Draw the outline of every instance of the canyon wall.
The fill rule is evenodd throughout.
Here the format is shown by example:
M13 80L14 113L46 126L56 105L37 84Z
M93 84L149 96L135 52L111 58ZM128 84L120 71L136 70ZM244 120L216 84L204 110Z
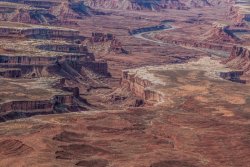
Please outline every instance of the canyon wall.
M107 61L96 61L94 54L89 51L88 46L85 45L86 37L80 35L79 31L72 29L60 27L47 26L9 22L0 25L0 35L2 43L0 47L1 52L0 57L0 76L1 80L0 114L0 122L12 119L22 118L34 115L38 115L87 110L89 104L86 99L80 96L80 90L84 91L93 83L99 84L99 78L110 76L108 69ZM40 12L45 11L52 6L55 7L61 2L48 1L22 1L14 0L11 2L22 3L21 7L25 4L29 6L38 7ZM120 44L112 34L93 34L92 42L98 44L108 42L110 43L110 48L118 48ZM24 18L17 16L15 22L19 22L19 19L30 19L30 13L26 13ZM32 17L39 17L39 14ZM82 10L76 7L78 11Z
M76 37L80 37L79 35L79 31L77 31L69 29L44 28L42 27L38 28L34 27L29 28L29 27L20 28L12 27L14 28L8 27L0 27L0 36L3 37L13 37L18 38L22 37L33 38L53 39L54 38L65 38L76 39Z
M36 56L12 56L0 55L0 65L6 65L4 64L13 65L40 65L38 66L47 65L53 65L59 62L66 61L64 60L72 61L85 62L94 61L94 56L91 54L83 54L81 55L73 55L55 56L50 57Z
M249 74L250 72L250 50L247 48L242 47L234 46L230 55L229 58L224 61L223 62L229 66L233 68L240 69L246 72L246 74Z
M32 116L33 115L50 114L60 112L67 112L76 110L81 106L76 102L81 100L78 87L70 87L65 84L65 78L55 80L57 81L51 85L49 84L46 85L46 89L43 84L40 89L47 90L53 92L52 94L42 98L33 98L33 93L25 92L31 88L31 92L33 91L32 84L29 86L28 79L26 84L22 86L26 91L23 91L23 94L27 94L27 98L23 99L9 100L7 95L2 92L2 96L0 100L0 122L11 119L16 119L20 117ZM7 79L6 82L15 82L15 80L11 80ZM8 92L11 94L14 92ZM38 97L35 94L34 97Z
M223 44L223 43L227 42L232 43L241 43L240 39L236 36L230 28L230 26L221 24L219 23L214 23L211 31L208 32L207 35L205 33L206 39L208 41L219 43Z
M106 52L114 52L118 54L128 54L128 51L123 48L122 43L112 34L108 34L100 33L94 32L96 33L92 33L92 35L90 39L89 40L89 47L91 48L95 48L91 50L94 52L94 50L100 50L102 51L101 55L102 54Z
M63 44L65 45L61 44L62 45L58 44L53 44L55 45L48 44L44 44L46 45L41 45L37 46L38 49L50 51L60 52L75 53L87 53L91 54L88 51L88 50L87 46L80 45L74 44Z
M73 99L76 98L72 95L57 95L52 98L53 99L48 100L24 101L13 101L0 104L0 120L1 122L1 118L5 117L8 115L14 114L13 115L14 118L15 112L25 114L25 113L34 115L41 114L47 114L58 111L60 112L58 109L60 108L66 111L69 111L71 106L72 106L76 105Z
M108 76L111 74L108 71L108 65L106 61L93 61L91 62L87 62L83 63L83 67L86 68L87 68L96 73L99 74L106 76Z
M137 96L145 100L146 101L159 102L163 101L164 95L157 91L152 88L154 86L149 80L143 79L142 79L134 74L132 74L128 71L123 71L122 76L122 85L126 87Z

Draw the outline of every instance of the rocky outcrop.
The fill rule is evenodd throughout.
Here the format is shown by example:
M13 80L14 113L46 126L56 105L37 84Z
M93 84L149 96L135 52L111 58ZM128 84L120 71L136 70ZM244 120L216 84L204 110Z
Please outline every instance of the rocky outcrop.
M220 72L220 77L227 80L234 82L243 83L245 84L246 82L246 80L241 80L240 78L244 73L244 71L231 71L229 72Z
M239 38L231 31L229 26L218 24L214 24L211 31L208 32L208 35L204 35L207 36L206 39L207 41L211 41L220 43L227 42L233 43L237 43L241 42Z
M250 13L248 9L250 2L248 1L244 1L236 0L238 1L234 1L234 5L230 8L230 13L229 13L231 18L234 19L236 24L242 24L246 22L249 22L250 20ZM247 26L246 24L245 26Z
M94 54L88 51L88 47L84 44L86 37L80 36L77 30L67 28L29 24L6 22L6 24L1 24L0 29L1 42L0 67L1 88L0 109L0 122L19 118L23 118L35 115L40 115L82 110L87 110L89 103L80 96L80 90L85 91L92 83L99 84L98 79L105 76L109 76L108 67L107 62L101 61L96 61ZM111 48L119 46L113 41L116 41L115 37L111 34L100 37L95 36L93 43L101 43L109 42ZM30 2L23 1L22 3L41 8L48 9L48 4L37 1L28 1ZM49 5L57 6L57 3L53 4L49 3ZM59 81L58 78L66 78Z
M31 29L28 29L21 32L25 37L42 38L50 39L53 38L67 38L76 39L74 38L79 37L79 33L78 31L70 30L56 29L40 28L35 28Z
M1 104L0 105L0 122L9 120L13 119L17 119L21 118L28 117L35 115L38 115L51 114L59 112L67 112L76 110L79 106L73 102L75 97L72 95L57 95L52 98L53 99L47 100L26 101L13 101Z
M100 42L104 42L111 41L115 40L115 36L112 34L97 33L92 33L91 42L95 43Z
M5 57L5 59L2 59L4 58L0 56L0 67L5 69L0 70L0 76L11 78L17 78L22 76L29 77L45 77L53 75L53 73L56 73L62 70L68 71L70 74L72 70L78 73L79 73L86 68L97 74L99 74L105 76L109 76L110 74L108 71L108 67L107 62L103 61L97 61L87 58L82 55L74 58L69 56L61 57L49 58L51 57L31 57L33 58L27 57ZM12 69L14 68L19 68L17 69Z
M16 119L36 115L51 114L59 112L64 112L75 111L82 107L78 102L84 102L82 98L80 98L79 89L78 87L69 87L65 84L65 80L66 79L62 78L52 85L48 84L46 88L44 86L46 85L41 86L40 91L44 93L43 90L47 91L48 90L52 91L54 95L48 95L48 97L44 96L43 98L39 98L35 95L36 98L31 98L34 96L28 91L30 86L31 92L33 91L32 84L27 86L26 84L21 86L25 89L22 93L26 95L25 98L18 98L14 100L8 99L8 95L4 95L3 92L0 102L0 122L12 119ZM16 80L11 80L12 83ZM29 82L27 79L27 84L29 84ZM14 92L10 92L10 94L12 93ZM62 91L58 90L61 89ZM2 100L5 99L5 101Z
M26 75L30 72L34 71L36 73L35 76L41 76L42 71L46 71L50 72L45 68L52 66L61 69L69 66L63 64L70 64L75 71L81 72L81 68L87 68L93 71L103 75L108 75L107 62L100 62L95 61L95 57L93 53L90 53L86 45L80 44L87 38L79 36L79 32L74 30L68 29L51 27L47 27L41 26L41 28L34 27L30 27L25 24L19 24L23 27L12 28L2 27L0 29L3 33L1 35L5 37L20 37L31 38L56 38L63 37L65 41L47 40L36 43L36 39L32 39L32 45L33 46L29 47L30 43L22 42L21 47L19 44L15 44L16 47L12 48L12 44L2 46L3 51L7 51L7 53L0 55L0 67L7 68L20 68L22 73ZM116 51L123 50L113 35L109 34L107 35L101 34L94 34L90 41L97 44L101 43L110 43L109 46L110 50L114 49ZM23 51L19 56L19 52L23 47L27 47L27 55L23 54ZM74 43L72 40L67 40L70 38L74 39ZM9 49L13 51L8 54Z
M89 7L85 5L83 1L73 0L69 0L71 1L64 1L59 4L60 5L54 6L53 6L49 9L50 13L56 16L60 22L63 22L68 19L81 19L87 16L90 16L96 14L96 12L92 9Z
M30 111L45 112L51 112L53 110L53 106L52 101L48 100L43 100L45 101L14 101L2 104L0 107L0 113L3 113L17 111L26 111L32 112Z
M163 99L163 94L157 91L152 88L154 85L148 80L137 77L134 73L130 73L130 72L125 70L122 74L122 85L126 87L131 91L137 96L143 99L143 100L157 102L161 102Z
M92 50L105 50L107 52L114 52L118 54L128 54L128 51L124 49L121 42L112 34L96 33L92 33L92 35L89 41L90 45L90 48L96 48Z
M83 65L84 68L87 68L96 73L99 74L106 76L108 76L111 74L108 71L108 65L106 61L93 61L91 62L85 62Z
M47 24L54 23L58 22L58 19L47 10L43 9L31 9L27 10L23 9L20 9L16 11L14 16L9 18L10 21L25 23L40 24Z
M83 1L71 0L69 4L69 8L73 10L76 14L81 17L82 16L89 16L93 14L94 13L95 13L93 9L91 9L88 5L87 7Z
M230 55L229 58L222 62L233 68L240 69L244 71L248 74L250 73L250 50L247 48L236 46L234 46Z
M5 21L19 22L23 23L42 24L46 24L46 25L58 22L59 21L56 16L47 9L46 8L42 8L32 7L29 3L34 3L34 1L30 1L28 2L22 2L8 3L0 2L0 10L1 14L0 16L0 20ZM20 3L22 4L17 4Z

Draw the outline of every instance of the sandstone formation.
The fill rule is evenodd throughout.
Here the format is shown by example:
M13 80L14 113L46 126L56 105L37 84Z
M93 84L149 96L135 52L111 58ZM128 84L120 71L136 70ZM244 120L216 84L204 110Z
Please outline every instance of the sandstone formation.
M127 52L123 47L122 44L113 34L109 34L99 33L93 32L92 35L88 41L90 41L87 44L93 53L94 52L101 52L102 54L106 52L114 52L118 54L128 54L128 50Z
M250 69L250 52L248 48L240 47L235 46L232 51L230 55L231 56L227 58L224 62L225 63L229 66L234 68L243 70L247 73L249 73Z
M122 78L122 85L126 87L131 91L137 96L147 101L160 102L164 101L163 100L164 95L158 91L154 90L155 89L150 87L155 86L151 81L146 79L140 78L140 76L137 76L136 73L128 71L123 71Z
M0 51L0 68L1 95L0 104L0 121L4 121L37 115L49 114L82 110L87 110L84 106L90 105L80 95L80 91L78 87L70 82L81 83L89 79L90 72L100 76L109 76L107 62L98 60L96 61L94 54L89 52L88 47L81 42L87 38L80 35L78 30L49 26L43 26L6 22L1 22L0 29L1 42ZM98 84L92 80L85 84L86 87ZM39 8L41 4L46 9L46 3L39 3ZM35 2L29 1L29 4L36 4Z
M250 35L247 20L236 23L235 17L238 11L239 0L69 0L0 0L0 144L0 166L22 167L37 166L64 166L109 167L245 167L250 163L249 156L249 107L250 84L249 75L249 53ZM248 1L241 0L241 4Z
M31 38L41 38L45 39L47 38L51 39L69 38L73 38L75 39L78 35L79 37L79 32L71 29L62 28L52 27L39 26L23 24L19 24L18 27L12 26L12 23L7 24L2 22L2 26L0 26L0 32L2 37L9 37L22 38L26 37Z
M235 2L233 6L232 6L230 10L230 14L234 19L237 25L238 24L242 24L250 21L250 12L249 7L248 7L250 3L249 1L235 0ZM246 24L245 25L246 27Z
M1 78L1 94L0 113L1 121L5 121L11 119L16 119L24 117L29 116L40 114L47 114L52 113L57 111L60 112L64 111L65 112L71 110L70 107L75 105L76 108L78 103L75 103L73 99L79 97L76 94L60 90L60 87L54 88L55 83L59 82L59 80L54 78L42 79L22 79L18 80L14 79L5 79ZM39 96L39 92L41 93Z
M240 39L235 35L234 34L230 29L230 27L222 24L216 23L214 23L213 28L210 32L208 32L206 36L207 36L206 40L210 41L221 42L240 43Z

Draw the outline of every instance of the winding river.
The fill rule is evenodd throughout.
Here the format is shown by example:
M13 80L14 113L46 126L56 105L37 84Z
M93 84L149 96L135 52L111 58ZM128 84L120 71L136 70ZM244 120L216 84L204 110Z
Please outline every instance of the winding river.
M163 31L167 31L171 30L176 29L176 28L172 26L167 23L165 23L163 28L161 29L147 31L139 33L133 34L131 34L135 37L143 40L148 41L159 44L169 44L162 41L154 39L149 39L151 38L146 37L146 35L150 35L157 32Z
M216 50L204 48L189 47L181 45L174 44L161 41L156 39L151 38L149 37L153 35L152 34L163 31L168 31L173 30L178 28L171 25L169 23L165 23L163 24L164 26L160 29L158 29L154 30L154 27L150 27L145 27L145 31L144 32L142 27L141 29L139 30L143 32L133 34L132 32L131 36L132 35L136 38L151 42L162 45L170 45L179 46L188 49L196 50L199 51L213 55L215 55L221 57L225 57L229 55L230 53L220 50ZM155 27L159 27L160 26L155 26Z

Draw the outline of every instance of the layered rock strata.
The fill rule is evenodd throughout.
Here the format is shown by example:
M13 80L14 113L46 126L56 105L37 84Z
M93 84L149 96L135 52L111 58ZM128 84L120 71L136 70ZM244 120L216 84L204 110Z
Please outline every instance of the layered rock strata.
M8 23L8 27L4 26L0 26L0 33L2 37L7 39L1 42L0 40L2 53L0 55L0 67L5 68L19 68L23 76L31 74L31 76L46 76L51 74L50 69L59 70L65 68L67 68L63 70L70 71L74 70L81 74L82 68L87 68L93 71L102 75L109 75L107 65L107 63L102 61L96 61L93 53L90 53L87 46L81 43L82 40L83 42L86 38L79 35L79 31L64 28L54 27L39 26L26 24L18 24ZM111 41L115 41L115 38L111 35L107 35L105 39L99 40L99 42ZM12 37L16 40L9 38L7 37ZM73 70L69 70L70 67Z
M80 90L78 86L86 87L94 81L82 84L85 80L91 77L86 71L90 70L92 74L109 76L107 62L103 61L96 61L94 54L89 51L87 46L81 43L87 38L80 36L79 31L60 27L43 26L5 22L0 22L0 52L0 75L1 79L0 94L0 121L4 121L37 115L49 114L82 110L86 110L85 106L87 101L80 96ZM41 3L40 5L46 5Z
M234 68L243 70L244 71L248 74L250 71L250 53L249 49L245 47L236 46L234 47L233 47L232 51L229 57L224 61L223 62L229 66Z
M122 74L122 85L126 87L130 90L137 96L147 101L160 102L162 102L164 97L164 95L153 88L156 85L149 80L142 78L140 77L142 76L138 76L134 73L129 71L124 70Z
M6 119L16 118L27 115L27 116L31 115L51 113L58 111L70 111L71 106L76 106L78 105L74 102L74 98L79 98L79 91L76 91L76 88L67 89L63 88L68 91L61 90L60 88L65 87L62 85L58 85L62 81L57 78L49 78L27 79L7 79L1 78L1 84L0 91L1 89L0 108L0 120L2 121ZM54 86L57 85L57 88Z
M230 26L217 23L214 23L212 30L208 32L208 34L206 40L211 41L217 42L220 43L230 42L231 43L240 43L240 39L235 35L234 35L233 31L230 30Z
M246 0L235 0L235 4L231 7L230 11L230 15L235 19L236 23L240 23L249 22L250 20L250 12L249 8L250 2Z
M76 39L76 37L79 37L79 32L71 29L67 29L54 27L41 27L43 26L37 27L35 26L31 27L24 27L27 25L19 25L23 27L14 27L4 26L0 26L0 36L3 37L13 37L18 38L22 37L35 38L40 38L44 39L49 38L51 39L56 38L71 38Z
M114 52L118 54L128 54L128 51L124 49L120 41L112 34L107 34L95 32L91 34L93 35L89 38L89 47L92 48L93 52L95 52L95 50L100 50L104 52Z

